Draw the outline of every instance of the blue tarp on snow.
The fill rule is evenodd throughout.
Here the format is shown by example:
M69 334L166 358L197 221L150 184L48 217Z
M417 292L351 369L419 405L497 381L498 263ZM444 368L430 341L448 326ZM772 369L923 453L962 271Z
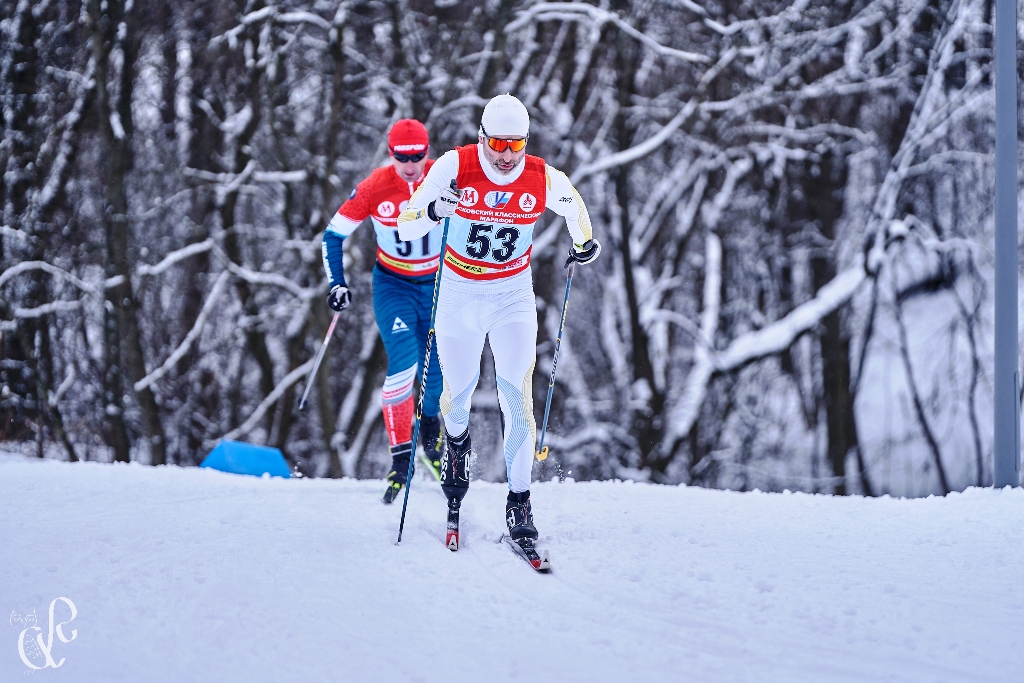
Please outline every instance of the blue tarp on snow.
M220 443L209 453L200 466L231 473L259 476L266 475L290 478L290 471L281 451L276 448L255 445L243 442L225 440Z

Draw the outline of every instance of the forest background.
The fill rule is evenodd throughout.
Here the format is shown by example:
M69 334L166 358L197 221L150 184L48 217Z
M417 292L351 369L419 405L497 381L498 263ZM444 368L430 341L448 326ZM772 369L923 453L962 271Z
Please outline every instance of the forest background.
M584 198L605 251L595 265L576 271L547 439L554 456L535 468L535 477L616 478L728 488L919 496L992 483L993 2L978 0L603 0L599 2L427 1L8 0L0 5L0 50L2 250L0 254L0 446L63 459L195 465L221 437L274 445L305 476L383 477L389 462L379 411L385 355L372 315L370 276L375 251L373 231L365 225L346 241L346 272L355 303L344 312L307 412L294 407L330 318L319 246L324 226L358 181L387 160L385 133L397 118L416 117L430 128L433 156L475 140L481 107L493 95L511 91L533 115L529 151L568 173ZM540 324L533 398L541 411L564 288L565 224L549 213L538 223L532 261ZM486 350L474 407L475 477L504 479L493 365Z

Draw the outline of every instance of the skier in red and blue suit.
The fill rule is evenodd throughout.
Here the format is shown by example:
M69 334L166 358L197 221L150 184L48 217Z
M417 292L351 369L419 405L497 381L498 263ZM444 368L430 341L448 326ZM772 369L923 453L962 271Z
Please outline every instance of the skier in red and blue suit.
M336 311L346 307L351 298L343 273L343 242L366 218L370 219L376 232L377 250L372 276L374 314L388 357L387 373L382 390L382 409L392 460L383 502L391 504L406 482L409 463L414 447L411 441L415 402L414 384L421 371L429 325L435 275L439 264L442 229L440 225L413 241L401 240L396 221L434 162L428 158L429 136L424 124L412 119L403 119L393 125L388 136L390 163L375 170L354 189L327 226L322 243L323 263L330 282L329 306ZM420 433L428 467L439 477L441 450L439 407L442 377L436 354L431 354Z

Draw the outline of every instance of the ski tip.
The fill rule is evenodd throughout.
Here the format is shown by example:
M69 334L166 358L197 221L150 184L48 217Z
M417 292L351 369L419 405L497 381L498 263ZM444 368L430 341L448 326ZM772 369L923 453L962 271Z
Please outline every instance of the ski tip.
M544 551L542 556L535 559L530 559L530 564L539 572L546 572L550 571L550 562L548 552Z
M507 535L503 534L500 539L506 542L515 553L529 564L534 569L540 573L549 573L551 568L548 551L546 550L542 551L543 554L538 554L529 539L524 539L520 541L516 541Z
M546 549L543 553L538 570L544 572L550 571L550 562L549 555Z
M448 549L453 552L457 551L459 546L457 533L448 533L446 544Z

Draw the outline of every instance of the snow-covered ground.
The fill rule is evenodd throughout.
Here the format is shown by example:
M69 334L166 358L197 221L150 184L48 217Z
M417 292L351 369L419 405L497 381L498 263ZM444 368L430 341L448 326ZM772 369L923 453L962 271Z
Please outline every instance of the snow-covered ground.
M400 508L380 505L381 481L259 479L196 469L67 463L0 458L0 608L11 617L0 628L0 680L109 681L736 681L1024 681L1024 490L971 490L942 499L898 500L730 492L624 483L537 483L533 495L536 519L554 568L553 575L537 575L501 543L505 487L475 481L463 507L463 549L453 554L443 546L445 503L436 484L416 479L403 544L394 546ZM51 655L61 668L31 671L18 653L19 636L35 622L47 639L50 603L61 596L73 601L78 616L52 642ZM23 641L29 663L46 664L29 631ZM55 603L55 623L69 618L67 603Z

